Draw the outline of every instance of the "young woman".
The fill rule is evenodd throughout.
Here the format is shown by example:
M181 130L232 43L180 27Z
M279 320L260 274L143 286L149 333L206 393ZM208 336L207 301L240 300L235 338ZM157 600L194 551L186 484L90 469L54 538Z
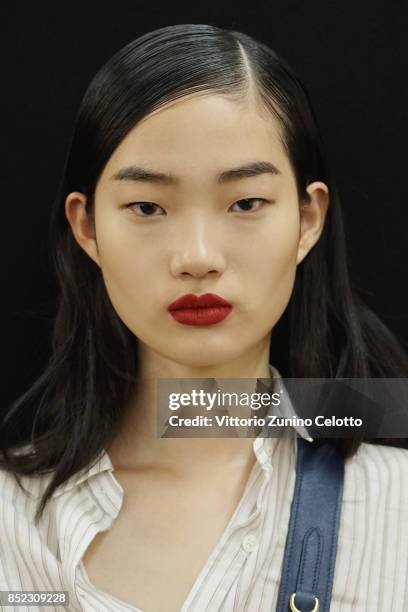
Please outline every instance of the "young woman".
M0 590L69 592L68 610L103 611L141 610L145 612L275 610L295 479L296 435L277 438L157 438L156 433L156 380L161 379L254 379L274 376L334 378L408 377L407 358L395 338L352 290L348 272L340 202L324 158L316 120L305 89L285 61L267 46L242 33L204 25L176 25L145 34L119 51L97 72L82 101L51 223L54 258L60 291L50 363L40 379L1 417ZM355 439L338 440L345 459L345 479L331 611L404 610L408 605L408 497L404 485L408 459L407 449ZM175 317L169 305L182 296L211 294L229 303L227 316L219 320Z

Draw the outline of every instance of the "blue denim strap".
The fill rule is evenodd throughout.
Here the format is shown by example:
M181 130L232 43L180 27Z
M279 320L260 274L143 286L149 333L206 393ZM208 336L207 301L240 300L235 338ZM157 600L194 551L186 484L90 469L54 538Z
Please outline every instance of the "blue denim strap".
M328 442L319 445L307 441L302 438L297 438L297 460L296 479L284 557L281 581L276 612L298 611L303 612L329 612L336 556L337 542L343 492L344 468L344 459L334 443Z

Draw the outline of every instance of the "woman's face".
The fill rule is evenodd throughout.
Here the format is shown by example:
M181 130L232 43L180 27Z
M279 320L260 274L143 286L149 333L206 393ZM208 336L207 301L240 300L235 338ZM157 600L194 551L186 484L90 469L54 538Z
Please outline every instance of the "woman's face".
M294 176L279 138L277 125L273 118L260 115L253 105L243 105L219 95L208 94L183 98L152 113L135 126L114 152L104 169L95 191L95 235L85 212L85 197L75 191L66 198L66 214L78 242L100 267L111 302L119 317L138 339L140 350L152 360L155 356L183 364L200 367L221 365L269 346L271 330L284 312L290 298L298 264L317 241L322 230L328 201L326 186L318 181L309 186L310 205L300 208ZM188 293L199 295L210 292L227 299L233 307L229 315L219 323L196 326L180 323L171 316L166 307L177 298ZM171 176L174 180L143 180L130 170L132 166ZM224 174L256 163L259 171Z

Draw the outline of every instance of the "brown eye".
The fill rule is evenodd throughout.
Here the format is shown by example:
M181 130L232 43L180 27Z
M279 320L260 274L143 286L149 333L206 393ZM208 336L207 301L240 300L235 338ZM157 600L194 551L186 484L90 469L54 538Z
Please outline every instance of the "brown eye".
M147 217L160 216L160 214L154 214L160 210L164 210L157 204L149 202L132 202L124 206L135 212L136 215L142 217ZM263 203L269 203L268 200L261 198L247 198L236 201L233 205L242 207L244 208L233 212L246 212L253 213L260 209ZM254 203L259 205L255 206L254 207Z
M267 203L267 200L260 198L247 198L239 200L232 206L239 205L243 205L245 209L237 212L254 212L260 208L262 203L263 203ZM255 208L255 211L251 206L252 202L256 202L261 203L261 204Z
M159 216L154 213L156 209L161 208L159 205L149 202L138 202L136 203L131 203L126 205L126 208L130 208L132 211L135 207L139 207L137 210L141 211L141 215L139 211L134 213L142 217L155 216Z

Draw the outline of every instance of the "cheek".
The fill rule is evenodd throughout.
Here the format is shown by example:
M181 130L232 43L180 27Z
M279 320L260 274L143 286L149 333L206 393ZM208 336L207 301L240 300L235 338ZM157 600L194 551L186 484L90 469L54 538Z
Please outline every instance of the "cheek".
M245 240L232 238L227 247L227 266L225 280L226 286L238 288L239 298L246 305L243 309L251 319L261 313L266 313L265 327L272 327L283 312L290 298L296 273L296 260L299 237L299 220L298 211L295 204L290 210L279 211L266 223L254 226L246 231ZM161 243L151 237L151 233L138 231L138 236L130 224L122 222L112 215L101 215L97 222L97 234L101 268L107 292L115 310L123 321L130 327L135 319L148 319L155 314L150 314L154 281L163 269L163 262L166 261L165 240ZM265 309L265 303L271 306Z
M291 296L297 268L296 261L299 238L299 221L297 213L280 219L275 219L273 224L271 224L267 232L261 234L258 238L251 253L252 269L256 271L252 278L257 287L257 294L259 298L259 302L263 301L263 308L259 311L268 312L264 307L266 302L271 305L271 312L274 317L282 314Z
M135 240L135 232L118 222L111 221L109 224L106 220L97 227L98 244L101 269L108 294L116 310L121 313L130 306L133 312L144 311L148 305L147 301L148 293L142 289L149 287L157 274L158 266L157 260L160 259L160 253L152 240L146 241L141 235Z

